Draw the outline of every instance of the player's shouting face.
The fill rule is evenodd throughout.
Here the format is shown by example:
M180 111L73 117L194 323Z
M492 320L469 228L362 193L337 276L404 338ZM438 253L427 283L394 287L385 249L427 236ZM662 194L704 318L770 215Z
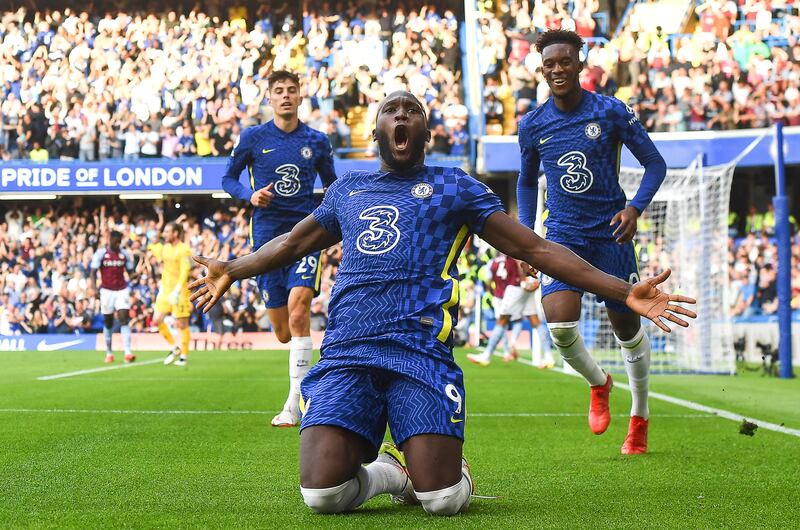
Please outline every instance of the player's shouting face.
M377 141L380 156L387 170L404 171L423 162L425 145L430 141L431 134L427 126L427 118L423 106L412 93L402 91L398 91L387 96L380 105L378 112L376 128L373 132L373 139Z
M584 64L580 61L578 49L573 44L558 42L546 46L542 51L542 72L554 97L559 98L566 98L575 93L580 91L579 76Z
M289 120L297 115L297 109L301 101L300 89L299 85L289 78L283 78L270 83L269 89L269 104L272 108L276 116Z

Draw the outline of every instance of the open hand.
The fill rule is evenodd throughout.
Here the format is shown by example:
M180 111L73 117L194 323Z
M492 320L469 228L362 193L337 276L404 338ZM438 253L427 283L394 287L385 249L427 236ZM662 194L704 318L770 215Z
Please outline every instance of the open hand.
M623 244L632 240L636 233L637 229L637 221L640 215L639 211L634 206L627 206L625 209L615 214L610 223L610 226L618 224L613 233L618 244Z
M696 313L671 302L695 304L695 299L679 295L670 295L660 290L657 286L665 281L671 275L671 270L667 269L656 277L640 281L634 284L626 300L626 305L635 312L649 319L668 334L671 330L661 319L665 319L682 327L688 327L688 322L677 316L678 314L691 318L696 318Z
M190 300L200 309L206 314L213 307L230 287L233 281L226 269L227 262L225 262L200 256L192 256L192 259L199 264L207 267L207 275L194 281L188 286L190 290L198 289L191 295Z

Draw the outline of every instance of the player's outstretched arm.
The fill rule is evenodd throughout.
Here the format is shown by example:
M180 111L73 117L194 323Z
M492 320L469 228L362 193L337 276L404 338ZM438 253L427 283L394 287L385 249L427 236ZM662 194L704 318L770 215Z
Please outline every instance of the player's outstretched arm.
M309 215L294 227L292 231L277 237L260 247L258 251L231 261L221 261L201 256L192 256L194 260L207 268L207 275L196 280L189 285L189 290L195 290L189 299L205 312L209 311L229 288L233 282L261 274L290 265L308 254L324 249L335 244L341 240L340 236L330 233L317 222L313 215Z
M486 221L481 237L501 252L526 262L549 276L609 299L624 303L635 312L651 320L663 330L669 333L670 329L661 319L665 319L686 328L689 323L678 315L695 319L696 313L675 304L675 302L694 304L696 300L683 296L666 294L656 287L669 277L669 269L658 276L631 285L594 267L567 248L539 237L531 230L515 221L504 212L495 212Z

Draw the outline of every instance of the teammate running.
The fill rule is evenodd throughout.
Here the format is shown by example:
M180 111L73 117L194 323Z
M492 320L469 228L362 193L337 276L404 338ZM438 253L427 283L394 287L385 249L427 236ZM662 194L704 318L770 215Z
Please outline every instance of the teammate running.
M269 103L274 112L274 120L244 130L231 155L222 184L224 190L234 197L250 203L255 207L251 220L251 242L254 251L275 237L288 232L315 209L314 186L317 172L326 188L335 180L332 149L326 135L299 122L297 110L301 100L299 79L295 74L279 69L268 76ZM277 427L291 427L299 424L300 383L310 367L312 358L312 342L310 334L310 305L320 286L319 252L313 252L282 268L258 276L257 280L274 332L282 343L290 342L289 364L290 390L282 410L270 423ZM246 168L249 175L249 186L242 185L238 178Z
M578 58L584 42L575 32L552 29L539 37L535 46L542 55L542 71L553 97L520 120L519 135L522 159L517 191L521 223L533 228L535 220L540 160L547 179L547 239L564 245L600 269L630 283L639 281L638 262L632 239L637 231L637 219L649 204L665 177L666 164L631 108L615 98L595 94L582 89L578 79L584 63ZM544 310L553 341L564 360L586 379L591 387L589 423L594 434L605 433L611 418L608 403L613 380L599 366L585 347L578 330L583 289L575 283L565 282L546 274L542 276ZM622 352L632 396L631 416L628 433L621 450L624 455L646 453L649 416L648 391L650 343L637 314L618 301L599 297L605 303L607 314ZM626 197L618 182L621 147L624 143L646 169L636 197L626 206Z

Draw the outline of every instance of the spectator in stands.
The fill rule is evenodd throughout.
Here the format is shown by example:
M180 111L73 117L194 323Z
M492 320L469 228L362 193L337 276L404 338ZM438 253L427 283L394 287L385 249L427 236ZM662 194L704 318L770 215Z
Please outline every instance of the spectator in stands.
M31 162L44 162L48 161L49 157L48 151L41 146L38 142L34 141L31 149L29 155Z
M450 153L453 140L450 134L445 129L444 124L438 124L431 133L430 152L435 153L446 155L449 155Z
M123 136L123 141L124 145L123 156L123 160L134 160L138 159L140 155L142 138L134 123L130 123L127 127L126 131Z

